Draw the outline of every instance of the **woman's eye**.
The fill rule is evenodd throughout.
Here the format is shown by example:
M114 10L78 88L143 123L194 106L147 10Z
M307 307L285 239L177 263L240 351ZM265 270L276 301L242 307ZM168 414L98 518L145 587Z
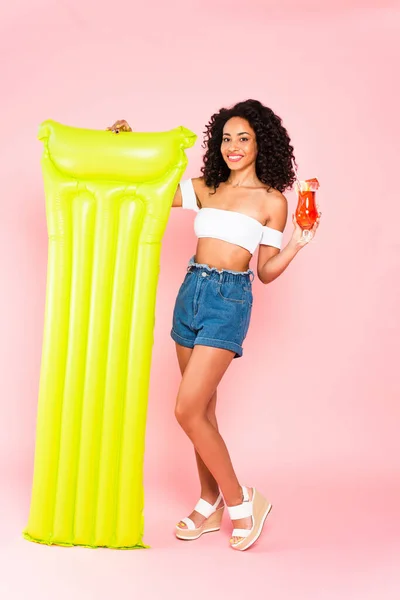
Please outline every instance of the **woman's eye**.
M243 141L247 142L249 138L245 137L243 137L239 139L241 140L239 141ZM230 140L230 138L224 137L222 141L225 142L229 142Z

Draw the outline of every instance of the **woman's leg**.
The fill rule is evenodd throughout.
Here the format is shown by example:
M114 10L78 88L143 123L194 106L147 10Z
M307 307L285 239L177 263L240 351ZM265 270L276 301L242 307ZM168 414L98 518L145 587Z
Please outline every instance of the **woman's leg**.
M242 490L233 468L226 445L219 432L210 422L207 416L208 406L217 387L234 356L234 352L225 349L196 345L193 350L185 369L178 393L175 411L176 417L181 426L191 440L200 457L219 485L227 505L232 506L240 504L243 499ZM251 518L234 521L234 526L240 528L250 528L252 524Z
M200 497L212 504L214 504L219 494L219 490L217 482L201 458L195 448L195 454L201 489ZM182 374L183 375L192 353L193 349L182 346L176 342L176 349L179 366ZM217 389L213 395L207 409L207 416L211 424L218 430L216 411ZM194 510L188 517L194 522L196 527L199 527L206 518ZM178 526L185 528L187 527L185 523L180 522ZM219 506L224 506L222 501Z
M219 493L219 488L217 482L201 458L196 449L195 450L195 454L198 472L201 485L201 497L208 501L211 501L206 497L211 495L210 499L214 498L213 504L214 503ZM208 406L207 417L214 428L218 431L218 427L216 415L216 409L217 391L215 391Z

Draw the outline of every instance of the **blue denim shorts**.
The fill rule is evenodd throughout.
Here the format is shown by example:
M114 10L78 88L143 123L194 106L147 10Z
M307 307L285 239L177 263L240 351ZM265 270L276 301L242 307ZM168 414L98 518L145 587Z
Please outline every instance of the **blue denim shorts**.
M204 264L196 263L193 256L189 261L186 274L177 296L173 313L171 336L176 342L183 346L192 348L196 345L203 345L226 349L235 352L234 359L243 355L242 343L245 338L249 327L253 301L252 288L254 273L250 269L244 272L217 269Z

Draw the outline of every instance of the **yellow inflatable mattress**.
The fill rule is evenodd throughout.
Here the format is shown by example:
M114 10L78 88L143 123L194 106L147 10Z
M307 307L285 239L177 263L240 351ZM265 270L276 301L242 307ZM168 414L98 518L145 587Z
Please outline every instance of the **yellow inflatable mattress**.
M175 191L187 164L185 149L195 144L196 135L184 127L158 133L120 133L72 128L47 120L40 126L39 139L45 144L42 161L49 242L45 319L38 407L34 473L29 520L23 536L28 540L48 544L120 548L143 548L143 465L146 416L161 243Z

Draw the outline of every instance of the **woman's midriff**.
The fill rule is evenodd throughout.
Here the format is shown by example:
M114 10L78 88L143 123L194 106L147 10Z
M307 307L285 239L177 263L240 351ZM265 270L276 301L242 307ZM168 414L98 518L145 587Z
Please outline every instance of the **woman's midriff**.
M202 264L206 264L211 267L214 267L220 270L225 269L242 272L249 270L249 264L252 254L244 248L225 241L212 238L199 238L195 256L195 262Z

